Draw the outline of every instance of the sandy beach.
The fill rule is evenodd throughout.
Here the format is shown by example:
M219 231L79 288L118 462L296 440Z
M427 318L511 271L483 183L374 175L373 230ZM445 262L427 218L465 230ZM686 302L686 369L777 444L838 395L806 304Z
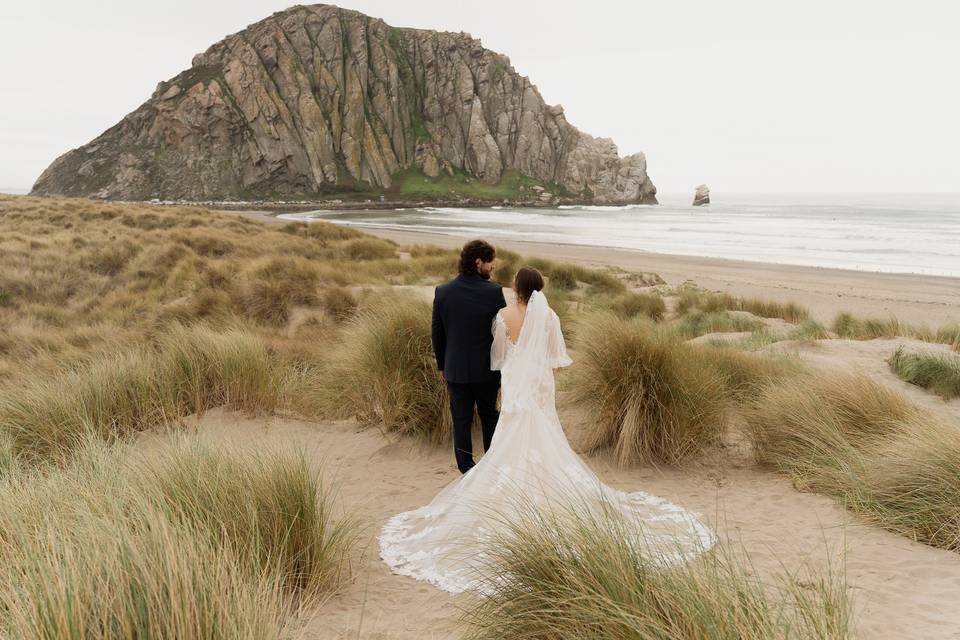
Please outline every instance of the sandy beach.
M657 273L671 286L691 281L707 289L727 292L734 295L767 298L781 302L796 302L808 307L816 319L827 323L837 312L848 311L857 315L884 318L892 316L906 322L934 326L960 321L960 278L847 270L651 253L632 250L572 245L502 241L493 240L495 245L522 253L594 266L615 266L630 270ZM367 232L403 244L431 244L446 247L457 247L472 237L404 231L363 229ZM241 215L269 223L287 223L266 212L236 212Z

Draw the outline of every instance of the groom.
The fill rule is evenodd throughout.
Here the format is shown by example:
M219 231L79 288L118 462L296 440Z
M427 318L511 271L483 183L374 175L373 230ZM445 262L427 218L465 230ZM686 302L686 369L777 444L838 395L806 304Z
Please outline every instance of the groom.
M475 240L465 244L460 254L459 275L451 281L436 288L432 316L432 343L438 366L448 385L453 423L453 437L456 460L460 473L467 473L474 465L471 428L475 406L482 424L484 452L489 448L499 416L496 404L500 383L500 371L491 371L490 353L492 342L492 323L498 311L506 305L501 286L490 281L495 259L495 247L482 240Z

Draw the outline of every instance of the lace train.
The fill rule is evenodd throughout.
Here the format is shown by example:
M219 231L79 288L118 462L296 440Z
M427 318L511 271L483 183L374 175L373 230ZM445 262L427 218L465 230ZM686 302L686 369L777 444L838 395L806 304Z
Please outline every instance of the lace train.
M716 538L694 514L661 498L644 492L627 493L606 487L570 447L557 416L552 368L569 364L558 321L541 294L533 294L517 345L509 341L501 317L495 321L492 360L503 372L503 408L490 449L469 472L447 485L427 506L390 517L379 535L380 556L393 572L432 584L445 591L456 593L481 588L480 572L485 560L484 548L491 536L504 530L520 509L553 509L567 505L586 505L592 509L616 508L629 524L636 523L637 541L653 552L659 562L666 564L681 562L712 547Z

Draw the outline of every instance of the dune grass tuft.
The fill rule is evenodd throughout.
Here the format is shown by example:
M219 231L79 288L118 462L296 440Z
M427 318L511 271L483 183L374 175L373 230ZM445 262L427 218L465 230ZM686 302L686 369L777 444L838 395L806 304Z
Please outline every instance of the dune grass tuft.
M469 640L565 638L572 640L606 639L611 640L740 640L746 638L762 640L841 640L852 637L852 610L844 574L829 568L817 571L809 567L795 575L783 575L775 586L762 583L742 555L723 547L686 563L665 568L654 562L636 540L635 524L612 512L597 514L573 510L557 513L535 512L512 524L511 531L488 544L488 565L483 572L485 589L493 594L466 613Z
M841 338L864 340L879 338L889 338L912 335L917 333L914 328L907 325L892 317L887 319L871 318L858 318L846 312L841 312L835 316L832 325L832 330Z
M573 269L568 266L556 266L549 269L547 279L547 286L552 289L563 291L568 291L576 288L578 284L577 275Z
M91 434L109 441L126 435L169 423L180 417L222 405L251 412L271 411L280 401L280 375L261 340L240 330L219 331L198 325L190 327L174 326L158 338L156 346L117 352L62 374L28 376L18 385L0 397L0 428L12 438L15 452L33 458L55 458L66 454Z
M606 306L612 311L621 317L628 319L644 316L656 321L662 320L666 311L666 306L661 296L657 294L626 292L610 299Z
M190 438L181 438L177 443L151 455L141 468L140 491L154 495L174 523L209 532L214 543L227 544L237 553L250 559L262 572L276 572L285 591L311 597L331 592L348 573L348 559L343 551L353 546L354 529L352 520L334 517L331 497L303 453L289 452L259 453L224 451Z
M612 447L621 463L628 464L644 459L675 463L694 455L716 441L722 432L729 400L723 374L704 352L683 343L670 333L660 330L648 320L628 322L607 313L599 313L579 323L577 337L577 365L573 371L572 396L594 413L584 444L589 449Z
M927 352L907 352L900 346L889 360L890 367L899 377L907 382L927 389L946 399L960 396L960 356Z
M329 596L349 575L349 560L355 541L353 522L330 513L330 497L299 455L283 453L266 455L227 449L190 438L148 452L88 440L70 465L28 478L17 477L0 486L0 618L5 637L16 639L55 638L95 639L176 638L187 640L250 640L285 636L288 617L299 603Z
M676 311L680 314L685 314L695 309L703 313L710 313L724 311L745 311L764 318L780 318L793 323L801 322L809 318L809 310L795 303L781 303L764 299L736 297L724 292L711 292L692 285L687 284L679 287Z
M774 381L762 387L744 412L745 423L753 441L755 454L761 463L770 464L789 474L799 487L832 492L838 480L837 473L882 437L897 431L904 422L913 418L916 413L914 407L897 393L861 375L812 373L805 376L797 376L786 382Z
M881 527L940 548L960 552L960 433L954 425L944 424L892 391L860 375L816 375L794 377L787 383L775 383L762 388L743 415L758 459L790 475L798 487L835 496L851 509Z
M319 301L318 290L320 275L318 269L305 258L272 258L256 265L251 269L237 295L236 303L241 314L269 324L284 325L289 319L291 308L296 305L314 305Z
M812 341L828 339L832 337L831 333L820 323L812 319L807 319L801 323L787 334L788 339L795 340Z
M718 345L697 345L696 349L724 375L725 383L731 398L738 402L746 401L754 397L758 390L767 384L784 382L793 376L802 374L808 370L798 359L787 356L747 352L735 345L728 344Z
M954 351L960 351L960 324L943 325L937 332L936 337L937 342L950 345Z
M960 553L960 431L952 424L943 424L931 419L917 419L905 422L897 432L883 439L864 456L849 464L841 486L843 499L849 507L882 527L926 544Z
M689 314L682 317L675 325L676 330L679 334L688 338L693 338L710 333L725 332L753 332L765 327L762 321L752 317L730 313L725 311L703 311Z
M438 371L431 344L431 314L429 304L417 298L404 296L380 297L375 304L364 307L345 325L337 351L331 355L331 361L313 385L314 401L320 412L340 417L355 416L365 420L381 422L389 429L439 443L449 439L450 423L446 385Z

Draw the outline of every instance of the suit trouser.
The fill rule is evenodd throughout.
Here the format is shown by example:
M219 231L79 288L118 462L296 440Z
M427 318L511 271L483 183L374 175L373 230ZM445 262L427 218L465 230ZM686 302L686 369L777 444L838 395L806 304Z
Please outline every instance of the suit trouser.
M449 393L453 427L453 440L457 466L462 473L469 471L474 465L471 430L475 405L481 422L484 451L489 449L499 416L496 403L501 380L497 378L488 382L476 383L463 383L447 382Z

